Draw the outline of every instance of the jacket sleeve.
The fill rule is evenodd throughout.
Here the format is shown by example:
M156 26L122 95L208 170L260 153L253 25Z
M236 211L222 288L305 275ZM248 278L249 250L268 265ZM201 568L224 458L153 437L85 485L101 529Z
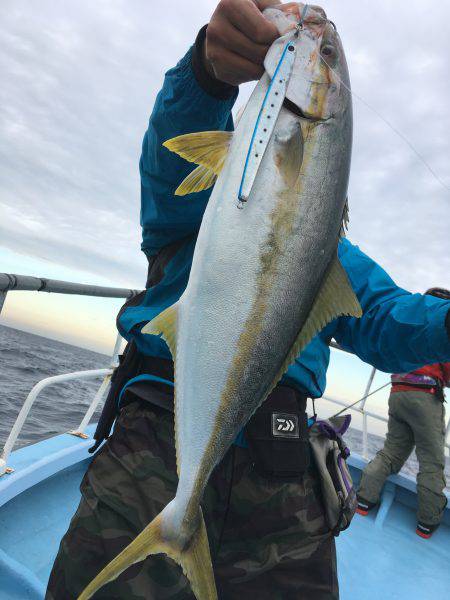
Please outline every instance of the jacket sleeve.
M211 79L200 63L199 56L204 37L203 27L194 45L175 67L166 73L163 86L157 97L144 138L140 163L141 191L141 224L143 232L142 250L149 256L153 255L163 246L194 233L198 230L211 190L182 197L173 194L179 184L196 166L179 157L162 146L163 142L178 135L193 132L211 130L233 130L231 111L237 95L237 88Z
M397 286L381 267L348 241L344 239L339 246L339 256L363 310L363 316L359 319L347 317L339 318L334 336L337 342L366 362L385 372L409 372L426 364L449 361L450 357L450 340L445 323L447 315L450 310L450 302L428 295L412 294Z

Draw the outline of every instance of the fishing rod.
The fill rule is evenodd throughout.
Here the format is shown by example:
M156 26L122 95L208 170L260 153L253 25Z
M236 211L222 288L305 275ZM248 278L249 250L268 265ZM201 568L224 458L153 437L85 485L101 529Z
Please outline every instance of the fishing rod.
M329 418L333 418L336 417L340 415L345 411L352 408L353 407L357 404L368 398L370 396L376 393L389 385L392 385L390 381L375 390L366 395L359 399L355 402L345 407L331 417Z

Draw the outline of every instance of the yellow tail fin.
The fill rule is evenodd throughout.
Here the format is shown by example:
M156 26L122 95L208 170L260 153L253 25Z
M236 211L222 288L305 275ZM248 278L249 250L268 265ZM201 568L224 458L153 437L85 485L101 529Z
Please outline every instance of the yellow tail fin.
M209 545L205 523L200 509L200 524L189 545L181 554L179 561L173 557L181 565L183 570L191 585L192 590L198 600L217 600L217 594L212 566Z
M145 559L149 555L162 553L166 554L181 566L191 585L192 590L198 600L217 600L217 595L214 578L206 529L201 509L199 507L199 525L192 537L183 548L177 547L176 540L167 541L163 539L161 526L164 511L153 520L124 550L105 567L83 591L77 600L88 600L100 588L117 577L130 566Z

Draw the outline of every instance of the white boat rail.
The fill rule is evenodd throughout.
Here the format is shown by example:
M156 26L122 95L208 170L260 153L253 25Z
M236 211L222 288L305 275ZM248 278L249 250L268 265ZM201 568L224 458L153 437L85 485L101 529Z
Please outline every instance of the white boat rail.
M49 377L38 382L32 389L28 395L17 417L3 448L0 458L0 476L4 474L13 472L12 468L7 466L8 459L28 415L37 397L42 390L51 385L76 379L86 379L104 376L104 379L91 404L86 413L92 415L101 398L104 396L105 391L108 387L112 369L96 369L98 370L80 371ZM81 437L85 436L80 427L78 432L70 432Z
M362 444L362 455L366 460L369 459L368 448L368 441L367 418L369 417L384 423L388 423L388 418L373 412L366 410L364 406L367 396L363 397L359 400L360 406L350 406L342 400L337 399L324 395L322 398L327 401L354 411L360 413L363 418L363 422L362 435L363 439ZM445 429L445 448L450 451L450 419Z
M377 369L373 367L370 373L363 396L356 402L352 404L339 399L334 398L325 394L322 399L361 414L363 422L362 431L362 455L364 459L369 460L368 447L368 433L367 422L369 417L384 423L388 423L388 418L371 411L368 411L365 407L368 397L388 386L390 381L373 391L371 389ZM445 446L450 452L450 418L445 431ZM335 342L331 342L330 346L341 351L346 351Z
M103 376L102 382L85 413L78 427L68 433L83 438L87 438L85 430L99 404L106 396L109 389L111 375L118 362L118 356L122 342L122 337L117 334L109 368L73 372L50 377L41 380L34 386L27 396L0 454L0 476L13 472L12 468L8 467L8 459L32 407L41 391L47 387L56 384L77 379L89 379ZM140 291L127 288L117 288L82 284L57 280L12 274L0 273L0 314L9 291L32 291L52 293L84 295L95 297L114 298L130 298L138 294Z
M7 465L7 461L30 410L40 392L50 385L76 379L85 379L103 376L102 382L78 427L68 433L84 438L88 437L85 433L85 429L101 401L106 397L112 372L117 363L122 339L118 333L112 357L111 368L75 372L46 378L37 383L32 389L28 395L11 430L0 455L0 476L13 472ZM86 285L62 281L0 273L0 314L7 292L15 290L43 291L51 293L76 294L102 297L121 298L130 298L140 292L124 288L109 288L98 286ZM324 394L323 399L330 402L361 414L363 422L362 431L362 452L363 458L368 459L368 418L372 418L381 422L388 423L388 418L365 409L367 398L381 389L371 391L372 384L377 370L372 368L363 396L357 402L352 404ZM450 450L450 419L445 432L445 447ZM347 352L333 341L330 346L341 351Z

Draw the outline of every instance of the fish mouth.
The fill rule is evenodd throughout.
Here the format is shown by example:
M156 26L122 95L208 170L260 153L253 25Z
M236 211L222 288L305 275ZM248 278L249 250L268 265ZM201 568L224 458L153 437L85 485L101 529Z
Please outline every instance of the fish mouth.
M323 123L329 120L331 116L324 118L319 117L306 113L299 107L287 98L285 98L283 104L285 108L297 116L308 121L316 123Z

